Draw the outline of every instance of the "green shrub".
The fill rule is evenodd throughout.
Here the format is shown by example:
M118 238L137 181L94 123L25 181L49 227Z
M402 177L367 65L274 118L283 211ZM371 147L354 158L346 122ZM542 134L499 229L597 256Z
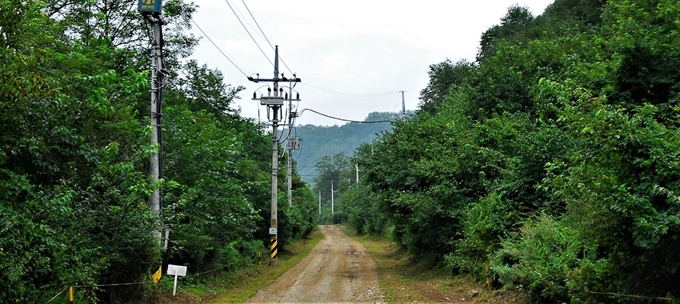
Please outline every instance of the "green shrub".
M490 270L495 277L505 288L514 288L525 289L530 292L533 297L542 302L552 302L574 300L578 300L575 294L571 299L570 289L577 293L593 287L597 285L597 278L602 278L606 272L608 264L607 259L596 259L597 246L590 244L585 240L580 232L572 228L567 224L543 214L535 220L527 221L521 229L521 235L516 239L509 239L503 242L502 247L492 257Z
M513 206L508 202L501 199L500 195L493 193L482 198L478 203L471 204L463 214L463 238L451 243L455 251L445 256L445 263L447 267L457 273L471 273L479 279L486 277L485 265L488 261L490 256L501 246L501 241L521 220L519 214L513 210Z

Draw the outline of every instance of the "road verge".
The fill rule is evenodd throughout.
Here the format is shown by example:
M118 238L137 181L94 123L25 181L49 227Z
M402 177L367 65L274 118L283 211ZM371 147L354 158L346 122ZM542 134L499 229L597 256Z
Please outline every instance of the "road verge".
M510 291L489 291L485 289L485 284L476 282L470 276L461 276L455 277L440 267L432 266L431 262L414 260L413 256L400 247L394 242L383 237L366 235L358 235L344 228L346 234L363 245L376 263L379 284L384 294L386 303L515 303L528 303L527 299L518 293Z
M310 235L303 239L294 241L290 244L286 245L284 250L279 252L277 266L271 267L267 261L259 265L250 266L238 271L221 273L210 278L203 283L178 290L176 296L172 297L172 291L163 292L163 296L158 297L149 304L163 304L224 303L242 303L262 289L268 286L284 273L297 264L308 255L317 243L325 237L316 226Z

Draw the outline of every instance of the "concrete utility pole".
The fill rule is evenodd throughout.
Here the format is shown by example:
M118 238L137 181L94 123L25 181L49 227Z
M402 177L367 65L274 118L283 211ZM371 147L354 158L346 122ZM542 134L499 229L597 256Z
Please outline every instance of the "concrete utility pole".
M288 151L287 156L287 175L288 193L289 206L292 206L292 174L293 170L292 163L292 150L300 150L300 145L299 138L295 137L291 137L291 131L293 127L293 120L296 116L296 112L293 112L292 101L300 101L299 93L294 100L292 93L293 91L293 85L294 79L297 79L295 74L293 74L293 78L288 79L289 83L289 92L285 98L288 102L289 109L288 112L288 134L286 138L286 143Z
M277 211L278 173L278 148L277 129L278 123L282 120L280 110L284 103L283 93L283 89L279 89L278 81L289 81L282 75L279 79L279 66L278 45L275 48L274 77L271 79L260 79L258 73L258 78L248 77L249 80L256 83L261 82L273 82L273 89L274 93L271 97L271 89L268 89L268 96L258 98L255 92L252 100L259 100L261 105L267 106L267 113L272 125L272 176L271 199L271 224L269 229L270 239L270 265L275 265L278 251ZM300 82L300 78L294 78L293 82ZM273 115L270 116L270 110Z
M404 97L404 91L400 91L402 96L402 120L405 120L406 116L405 104Z
M139 0L138 5L138 10L144 17L148 21L153 24L153 45L151 57L151 119L152 135L151 142L153 146L158 146L158 150L150 156L150 181L154 187L153 192L149 199L149 206L159 219L160 217L161 204L160 199L160 191L158 181L163 178L162 143L162 125L161 121L162 111L162 77L163 79L162 56L163 39L162 36L162 21L160 18L162 7L162 0ZM162 235L160 229L156 229L153 233L158 240L160 245L163 241ZM163 245L167 249L167 238L168 232L166 229L166 239Z
M292 81L293 80L289 79L289 95L286 97L290 97L288 100L289 109L288 114L289 112L288 119L288 135L286 139L287 149L288 147L287 160L287 188L288 192L287 192L289 207L292 206L292 161L291 157L292 149L292 145L290 135L291 135L292 121L293 116L292 113Z
M300 138L296 137L290 137L290 130L288 136L286 140L288 152L287 164L288 164L287 172L288 192L289 206L292 206L292 174L293 170L292 155L292 150L300 150L300 142L301 144ZM288 123L289 128L291 128L293 124L292 119ZM299 95L297 99L292 100L299 100Z
M332 179L331 182L331 207L332 215L334 215L334 192L335 194L334 188L334 184Z
M360 183L359 182L359 169L358 164L355 164L356 174L356 184Z
M292 150L291 145L290 138L288 135L287 142L288 149L287 154L287 188L288 204L290 208L292 205L292 161L291 156ZM290 129L291 125L289 122L289 127Z
M321 215L321 190L319 190L318 201L318 202L319 208L318 206L319 211L319 215Z

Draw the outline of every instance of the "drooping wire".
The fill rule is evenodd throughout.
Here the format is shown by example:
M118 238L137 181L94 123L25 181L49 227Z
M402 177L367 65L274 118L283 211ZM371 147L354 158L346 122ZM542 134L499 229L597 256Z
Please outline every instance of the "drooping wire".
M279 135L278 133L278 140L279 144L283 144L282 138L283 138L284 133L283 129L282 132L281 130Z
M267 37L252 13L244 0L241 0L248 12L251 17L255 23L265 39L268 43L272 49L275 49L273 45ZM283 64L288 70L291 74L295 74L294 73L288 66L283 59L282 59L280 55L279 58Z
M389 123L396 122L391 120L386 120L366 121L360 121L345 119L336 117L319 112L312 109L306 108L303 110L307 110L315 113L322 116L333 119L342 121L358 123L364 124L377 123Z
M269 58L265 52L262 49L252 35L245 25L232 6L228 0L224 0L228 5L238 20L239 22L245 30L256 45L257 47L262 53L272 66L274 66L274 64Z
M192 18L192 23L196 26L207 39L212 43L225 58L245 76L247 77L249 76L235 64L219 47L196 23Z
M287 114L287 117L289 117L288 126L288 133L286 136L287 139L289 139L292 131L292 126L293 126L295 122L295 118L292 117L292 113L288 113L288 110L286 110Z

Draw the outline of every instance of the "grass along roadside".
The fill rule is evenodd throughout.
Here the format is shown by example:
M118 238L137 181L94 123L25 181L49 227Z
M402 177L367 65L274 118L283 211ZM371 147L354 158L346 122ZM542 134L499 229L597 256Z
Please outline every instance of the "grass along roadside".
M285 247L285 250L279 251L277 266L269 266L268 262L264 262L260 265L250 266L235 272L223 273L213 276L208 282L176 291L178 296L172 297L172 290L165 296L152 303L157 304L192 303L242 303L262 289L268 286L279 277L306 257L317 243L325 237L317 226L307 238L295 241Z
M440 268L432 268L430 263L426 261L414 261L411 255L392 241L376 236L357 235L347 230L343 230L347 235L361 243L371 255L376 264L379 284L385 296L384 300L388 303L430 303L437 302L460 303L527 303L528 301L515 292L501 291L488 292L485 288L485 284L475 282L472 278L464 276L458 277L453 277L446 271Z

